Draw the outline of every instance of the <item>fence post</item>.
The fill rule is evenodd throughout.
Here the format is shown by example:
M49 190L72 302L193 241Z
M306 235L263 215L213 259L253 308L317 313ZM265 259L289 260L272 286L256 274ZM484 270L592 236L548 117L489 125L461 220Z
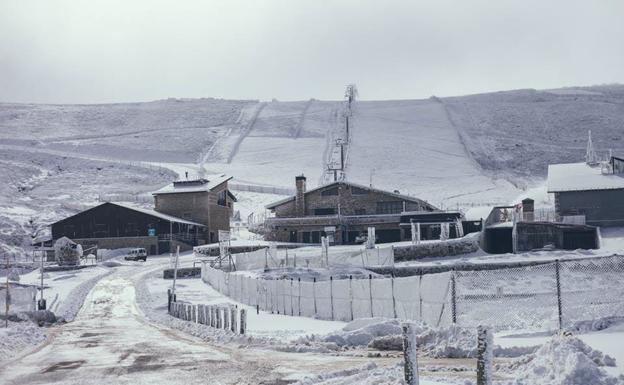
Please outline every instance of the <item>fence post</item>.
M405 384L409 385L419 385L419 379L417 357L416 335L415 328L413 323L405 323L402 325L403 339L404 371Z
M299 276L298 281L298 316L301 316L301 279ZM296 254L295 255L296 257Z
M558 318L558 322L559 330L562 330L562 300L561 293L560 270L560 262L557 258L557 260L555 260L555 268L556 284L557 296Z
M210 326L214 328L216 325L215 310L213 305L210 305L209 309L210 315Z
M456 285L455 274L455 270L453 270L451 274L451 307L452 319L452 323L455 324L457 323L457 313L456 292Z
M333 276L330 276L330 294L331 312L331 319L334 320L334 310L333 291Z
M291 312L291 316L294 316L293 298L293 278L291 278L290 281L290 298Z
M220 307L217 306L215 309L216 313L216 323L215 327L218 329L222 328L221 327L221 311Z
M370 300L371 318L375 317L374 316L373 300L372 285L372 274L369 274L369 292Z
M391 275L391 293L392 297L393 313L393 318L397 318L396 306L396 302L394 288L394 277L395 279L394 270Z
M352 322L354 318L353 303L353 299L352 280L352 275L350 275L349 278L349 292L350 306L350 310L351 320Z
M232 333L236 333L236 321L237 309L236 307L232 307L230 310L230 329Z
M477 385L492 385L492 367L493 353L492 349L493 341L491 330L487 327L483 326L479 326L477 330Z
M226 330L229 328L230 324L229 316L230 314L228 307L224 307L223 310L223 322L222 327L225 331Z
M243 335L246 333L246 326L247 322L246 317L246 313L245 309L241 309L240 314L240 334Z
M423 316L422 307L423 303L422 294L422 272L421 270L419 277L419 288L418 292L419 298L419 321L422 322L423 322Z
M315 292L316 281L316 277L314 277L313 280L313 284L312 289L313 293L314 311L314 315L316 318L317 314L317 304Z

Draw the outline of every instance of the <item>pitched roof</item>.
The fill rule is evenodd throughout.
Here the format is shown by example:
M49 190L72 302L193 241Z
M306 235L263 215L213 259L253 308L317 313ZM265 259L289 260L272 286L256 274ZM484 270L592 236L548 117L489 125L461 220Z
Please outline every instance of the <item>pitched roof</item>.
M166 214L153 210L143 208L131 205L126 203L112 202L105 202L98 205L82 211L73 215L53 223L54 224L61 222L99 207L105 205L114 205L146 214L152 216L171 222L179 223L202 227L206 227L205 225L187 220Z
M346 181L336 181L323 185L319 186L313 189L307 190L305 193L306 195L313 192L330 187L334 185L343 184L362 189L383 194L388 195L404 200L418 203L422 203L426 204L435 209L438 209L427 202L417 198L399 194L392 192L386 191L355 183ZM267 209L271 209L291 201L295 199L295 195L282 199L266 206Z
M142 208L125 203L114 202L109 202L109 203L146 214L163 219L167 221L191 225L196 226L205 227L205 225L177 217L159 212L154 210Z
M225 174L218 174L214 175L211 175L201 179L188 181L177 181L167 185L160 189L152 193L154 195L176 193L205 192L209 192L219 185L232 179L232 177Z
M592 166L585 163L571 163L569 164L559 164L549 165L548 172L547 190L549 193L572 191L602 190L615 189L624 189L624 174L603 174L600 165Z

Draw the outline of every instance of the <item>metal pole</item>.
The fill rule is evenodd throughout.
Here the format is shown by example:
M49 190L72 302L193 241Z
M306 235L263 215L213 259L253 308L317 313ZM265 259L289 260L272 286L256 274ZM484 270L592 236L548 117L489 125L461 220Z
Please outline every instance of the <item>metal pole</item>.
M557 296L558 316L558 320L559 330L562 330L562 299L561 294L560 271L560 263L558 259L555 262L556 284Z
M175 295L176 283L178 266L179 256L179 246L177 246L176 256L175 260L174 269L174 274L172 286L172 295Z
M330 276L330 293L331 311L331 319L334 320L334 310L333 291L333 276Z
M416 335L415 330L415 325L412 323L406 323L402 325L403 339L404 369L404 373L405 383L408 385L419 385L419 379L417 357Z
M371 314L371 318L375 317L374 316L373 300L372 285L372 274L369 274L369 288L370 302Z
M393 318L397 319L396 305L396 301L394 291L394 271L391 276L391 292L392 296L393 314Z
M477 385L492 385L492 374L493 346L492 334L490 329L484 326L479 326L477 330Z
M452 309L451 307L452 313L452 323L455 324L457 323L457 314L456 293L456 286L455 275L455 271L453 271L451 277L451 296L452 304L451 302Z

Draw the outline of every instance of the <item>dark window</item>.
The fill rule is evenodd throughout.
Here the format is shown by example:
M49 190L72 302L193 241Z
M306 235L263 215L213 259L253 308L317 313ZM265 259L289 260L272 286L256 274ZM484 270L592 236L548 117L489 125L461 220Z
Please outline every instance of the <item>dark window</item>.
M217 204L221 206L227 206L226 200L227 194L227 190L223 190L218 193L217 202Z
M366 210L364 209L355 209L355 215L364 215L366 214Z
M311 233L312 243L320 243L320 241L321 233L318 231L314 231Z
M334 196L338 195L338 187L335 187L321 191L320 195L323 196Z
M302 232L302 242L305 243L311 243L311 233L309 232Z
M356 187L352 187L352 195L367 195L369 192L370 191L362 188Z
M403 203L400 201L394 201L390 202L377 202L377 214L394 214L401 213L403 209Z
M334 215L335 213L335 209L333 208L316 208L318 209L314 209L314 215L318 216L325 215Z

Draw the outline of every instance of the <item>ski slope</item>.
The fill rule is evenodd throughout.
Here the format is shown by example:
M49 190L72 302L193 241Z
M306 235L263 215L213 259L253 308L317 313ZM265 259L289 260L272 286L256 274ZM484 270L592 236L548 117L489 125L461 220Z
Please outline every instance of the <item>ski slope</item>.
M518 194L518 190L505 180L491 178L485 175L477 163L471 159L455 128L449 120L443 105L434 100L418 100L356 102L354 112L352 130L352 141L349 147L347 170L347 179L367 185L372 181L373 186L391 191L398 190L402 193L413 195L444 207L460 205L504 203Z

